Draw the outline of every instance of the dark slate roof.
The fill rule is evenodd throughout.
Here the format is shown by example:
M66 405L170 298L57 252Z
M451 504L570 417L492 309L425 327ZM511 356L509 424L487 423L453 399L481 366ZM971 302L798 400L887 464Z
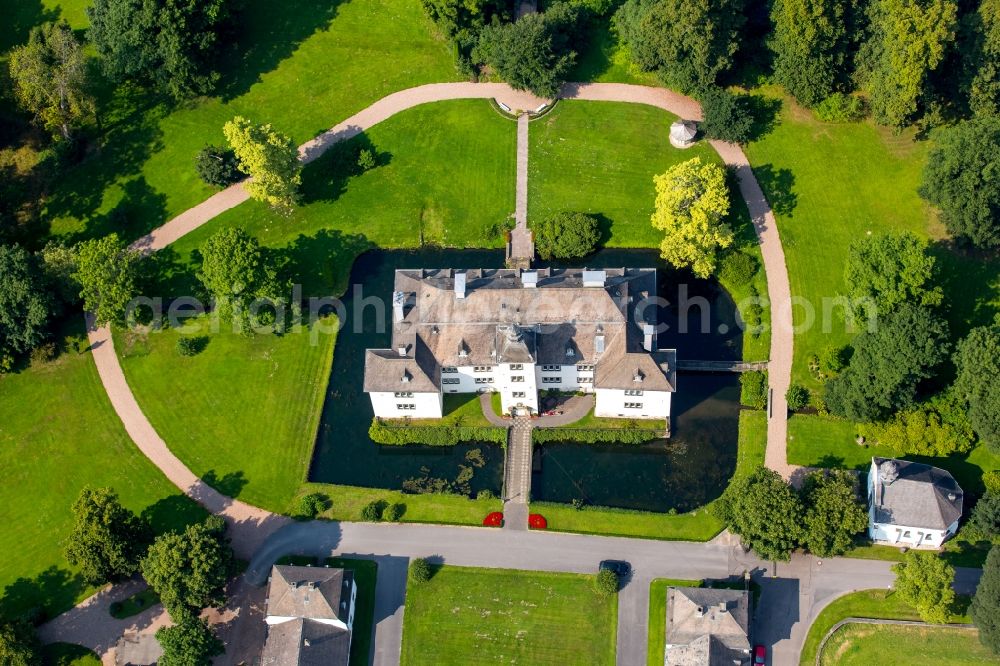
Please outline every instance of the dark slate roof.
M723 589L670 587L667 592L666 617L666 648L665 663L669 666L705 666L741 664L749 663L750 655L749 625L750 617L750 596L748 592Z
M963 504L963 491L952 476L946 471L929 465L902 460L872 457L876 478L870 481L875 486L874 511L874 522L913 527L920 527L944 530L961 517ZM889 483L881 478L888 472L890 464L895 466L896 478Z
M261 657L261 666L347 666L349 662L351 633L340 627L313 620L301 618L268 626L267 635Z

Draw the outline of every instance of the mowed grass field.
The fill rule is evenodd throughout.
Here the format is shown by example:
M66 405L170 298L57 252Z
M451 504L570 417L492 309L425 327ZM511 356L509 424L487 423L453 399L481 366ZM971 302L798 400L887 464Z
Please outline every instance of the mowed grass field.
M820 662L824 666L866 666L872 664L905 664L915 666L964 666L972 664L997 663L997 656L979 642L977 631L973 630L932 626L907 626L848 624L837 630L824 647Z
M956 252L942 239L944 231L931 207L917 194L931 141L916 140L912 129L897 135L870 122L836 124L823 122L772 89L762 89L758 94L781 107L772 130L745 150L777 216L789 274L792 296L805 300L805 305L795 304L795 323L802 328L796 333L793 380L814 387L820 386L808 371L807 360L811 354L820 354L827 346L848 344L855 334L844 323L843 310L829 301L847 292L842 276L851 242L872 234L910 231L933 242L945 291L945 311L955 338L964 336L972 326L985 324L1000 307L1000 262L991 262ZM824 316L824 306L831 315Z
M185 497L133 446L105 395L90 354L68 350L53 361L0 377L0 466L4 471L0 494L4 528L0 540L0 612L15 616L37 607L51 615L63 611L93 591L66 562L61 549L72 528L72 505L85 485L114 487L126 507L146 515L160 533L203 518L203 510ZM68 337L83 341L82 317L78 325L65 332Z
M178 331L169 329L142 334L116 330L115 344L131 388L148 419L160 435L193 472L224 493L275 511L291 511L290 503L305 480L333 356L335 321L326 321L312 329L294 328L282 336L260 334L250 337L235 333L223 323L220 332L211 335L204 350L194 357L182 357L177 351ZM190 324L207 326L207 320L202 319Z
M865 590L845 595L835 600L822 610L809 629L800 657L800 666L812 666L815 662L816 653L823 638L837 622L849 617L857 617L879 619L920 620L917 611L900 600L898 596L885 590ZM955 614L948 619L950 623L967 623L972 622L967 614ZM907 649L903 663L910 663L909 658L913 656ZM878 664L887 663L882 659L875 659L866 663ZM963 605L967 605L968 598L959 597ZM909 645L901 642L894 645Z
M408 666L447 664L514 664L550 665L612 664L616 658L617 596L601 597L595 592L593 575L550 573L443 566L437 569L430 581L421 584L409 581L404 618L401 665Z
M221 82L214 95L179 106L125 85L113 91L107 85L101 96L102 144L81 164L64 175L46 202L45 216L55 234L73 238L101 235L114 230L132 239L205 199L214 191L196 178L193 159L206 143L224 143L222 125L236 115L270 123L300 144L387 94L416 85L457 79L453 56L447 42L436 35L419 2L412 0L353 0L339 3L320 0L293 0L277 3L261 0L247 0L235 20L235 37L220 58ZM38 0L31 0L16 12L18 24L0 37L10 45L27 39L27 23L54 18L58 6L77 29L87 27L84 9L89 3L75 0L65 3L46 2L46 9L31 10Z

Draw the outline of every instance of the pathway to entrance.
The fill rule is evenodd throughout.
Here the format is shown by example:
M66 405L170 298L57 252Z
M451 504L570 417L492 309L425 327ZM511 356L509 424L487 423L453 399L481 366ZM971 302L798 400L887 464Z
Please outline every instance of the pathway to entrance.
M504 483L504 529L523 530L528 529L528 503L530 498L532 459L532 424L529 417L520 416L514 418L513 427L509 430Z
M507 262L510 267L529 268L534 257L533 234L527 227L528 173L529 145L529 114L522 113L518 116L517 123L516 171L515 227L511 232L511 236L507 251Z

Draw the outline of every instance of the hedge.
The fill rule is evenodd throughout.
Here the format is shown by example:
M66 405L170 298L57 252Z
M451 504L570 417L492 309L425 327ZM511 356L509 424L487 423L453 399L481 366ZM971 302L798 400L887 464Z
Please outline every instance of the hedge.
M556 428L534 428L532 432L533 443L540 444L554 442L573 442L589 444L603 443L616 444L641 444L665 437L665 429L643 429L639 428L619 429Z
M391 425L376 417L370 426L369 435L372 441L386 445L397 445L418 444L434 446L451 446L466 442L484 442L505 445L507 440L507 429L498 427L452 426L445 425L439 426Z

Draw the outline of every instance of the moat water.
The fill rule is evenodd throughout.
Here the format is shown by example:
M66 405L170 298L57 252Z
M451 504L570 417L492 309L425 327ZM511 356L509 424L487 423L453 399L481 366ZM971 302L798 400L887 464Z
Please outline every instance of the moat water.
M373 417L370 401L363 391L364 349L389 347L390 331L380 329L375 307L362 310L359 322L353 313L361 298L390 299L395 269L429 267L478 268L504 265L501 251L425 249L417 251L370 251L358 257L352 269L348 289L342 300L347 317L338 336L331 375L310 471L311 481L401 490L406 480L437 479L454 482L471 449L480 449L484 463L460 490L473 495L487 489L499 495L502 484L503 450L492 444L466 444L454 447L382 446L371 441L367 431ZM564 503L583 498L588 504L658 511L687 511L720 496L735 468L738 431L739 385L736 376L680 373L672 403L672 438L638 446L601 446L572 443L546 445L536 449L531 498ZM660 348L678 348L678 359L737 360L742 355L742 333L736 323L735 307L728 295L714 280L701 280L667 267L654 250L605 250L585 260L586 267L657 267L660 296L668 302L659 310L659 320L670 328L659 336Z

